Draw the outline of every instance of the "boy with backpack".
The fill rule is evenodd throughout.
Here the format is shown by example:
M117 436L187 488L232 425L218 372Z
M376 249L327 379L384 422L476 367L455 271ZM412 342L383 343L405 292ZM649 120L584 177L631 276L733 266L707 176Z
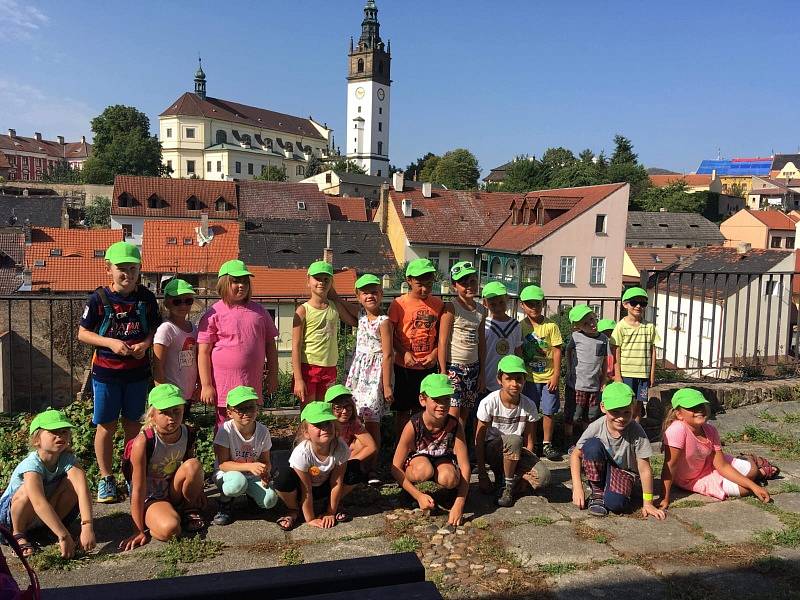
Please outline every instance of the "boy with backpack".
M92 362L92 379L94 402L93 423L96 427L94 446L100 474L97 502L112 503L118 500L116 481L112 473L113 438L121 416L126 443L139 433L150 379L150 361L147 350L151 347L155 331L161 321L158 305L152 292L138 284L142 256L137 247L125 242L117 242L109 247L105 254L106 269L111 281L110 285L98 288L90 295L82 315L78 335L79 341L95 346Z

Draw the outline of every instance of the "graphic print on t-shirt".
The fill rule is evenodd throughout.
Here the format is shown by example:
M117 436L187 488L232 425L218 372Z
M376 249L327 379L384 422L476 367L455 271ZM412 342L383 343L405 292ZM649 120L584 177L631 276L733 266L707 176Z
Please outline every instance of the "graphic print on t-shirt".
M532 331L524 338L523 351L523 356L526 364L530 369L532 373L541 373L547 368L547 362L546 351L549 346L548 342L538 336Z
M420 309L414 314L413 325L409 333L409 338L411 341L411 353L428 353L432 351L431 344L431 338L429 331L433 326L435 322L435 316L425 309Z
M252 443L248 442L243 442L240 447L233 448L233 457L234 462L243 463L252 462L256 459Z
M179 368L190 368L195 366L196 362L196 340L192 337L188 337L184 340L182 348L178 356Z

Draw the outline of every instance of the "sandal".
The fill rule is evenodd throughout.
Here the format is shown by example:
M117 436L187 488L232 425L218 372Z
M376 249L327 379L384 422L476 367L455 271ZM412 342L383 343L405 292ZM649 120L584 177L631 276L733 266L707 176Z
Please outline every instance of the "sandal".
M30 558L36 552L36 548L27 538L25 533L19 533L13 535L13 539L17 542L24 558ZM24 540L24 543L21 541Z
M335 514L335 520L337 523L341 523L348 522L352 520L352 518L347 512L343 511L340 511Z
M190 533L195 533L205 528L206 527L206 523L199 511L196 509L184 509L182 516L182 525L185 530Z
M298 511L294 510L289 512L289 514L279 517L276 522L281 529L286 532L290 531L298 524L299 518Z
M747 458L758 468L759 474L756 480L765 481L776 478L780 473L780 468L772 464L765 458L750 454Z

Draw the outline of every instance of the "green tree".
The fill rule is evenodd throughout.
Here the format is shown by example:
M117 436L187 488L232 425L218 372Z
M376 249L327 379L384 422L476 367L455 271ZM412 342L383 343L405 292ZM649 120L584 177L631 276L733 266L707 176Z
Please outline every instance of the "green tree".
M644 166L638 162L638 157L633 151L633 145L629 139L617 133L614 139L615 148L607 168L607 180L612 183L626 182L630 184L630 196L635 203L639 203L639 198L650 185L649 177Z
M637 197L637 205L645 211L656 212L663 208L668 212L688 212L703 213L706 207L707 197L703 194L696 194L688 191L688 187L684 181L678 180L665 187L650 187Z
M432 182L441 184L450 189L464 190L469 189L477 189L480 172L478 160L469 150L461 148L446 152L437 162L433 173Z
M333 162L329 168L338 173L345 173L366 174L366 170L362 167L352 160L348 160L342 157L340 157Z
M61 183L78 184L82 182L81 171L71 168L69 164L66 160L60 160L42 176L42 181L48 183Z
M438 164L441 159L441 157L437 155L432 155L423 163L418 175L417 180L424 182L433 182Z
M506 175L501 186L496 189L499 191L516 192L526 192L538 189L544 189L548 184L547 175L540 162L533 156L522 155L516 157L506 169Z
M312 155L307 164L305 171L305 176L310 177L314 176L326 170L326 166L317 156L312 154Z
M434 158L438 160L438 156L430 152L417 159L417 161L412 163L407 166L404 172L405 177L410 180L418 180L423 181L422 176L422 172L429 160Z
M94 201L85 208L84 213L84 223L87 228L106 228L110 227L110 214L111 202L109 198L104 196L97 196Z
M287 176L285 168L282 168L275 165L268 165L260 174L254 177L254 179L264 181L272 181L283 182L287 181Z
M90 122L94 136L92 156L84 163L83 176L86 183L105 184L113 184L115 175L162 176L168 171L161 161L161 146L156 137L149 135L150 122L146 115L135 108L121 105L108 106L102 113Z

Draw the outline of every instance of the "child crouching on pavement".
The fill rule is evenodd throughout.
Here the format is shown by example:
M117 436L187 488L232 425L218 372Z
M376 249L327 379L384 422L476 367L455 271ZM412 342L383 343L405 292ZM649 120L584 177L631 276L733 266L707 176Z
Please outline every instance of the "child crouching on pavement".
M539 461L534 452L533 429L538 413L532 400L522 394L527 370L523 359L515 355L508 355L499 360L496 378L501 388L491 393L481 401L477 411L476 452L480 490L487 494L492 491L486 468L487 461L495 474L495 487L499 487L502 481L502 491L497 501L498 505L505 507L514 505L514 491L520 492L522 482L535 492L549 484L550 476L549 469Z
M606 386L602 394L601 409L605 416L590 424L579 439L570 459L570 465L573 493L573 503L580 508L586 507L593 516L606 516L609 511L617 513L624 512L629 508L635 482L638 476L641 482L643 505L641 511L644 517L651 516L662 521L666 513L653 505L653 478L649 459L653 453L650 443L642 427L633 420L634 391L624 383L615 382ZM581 476L582 469L586 475L591 492L587 503Z

